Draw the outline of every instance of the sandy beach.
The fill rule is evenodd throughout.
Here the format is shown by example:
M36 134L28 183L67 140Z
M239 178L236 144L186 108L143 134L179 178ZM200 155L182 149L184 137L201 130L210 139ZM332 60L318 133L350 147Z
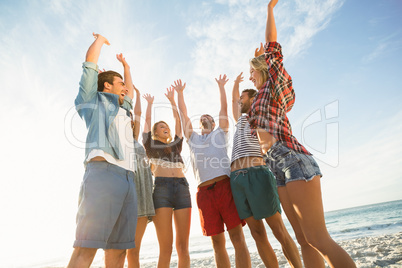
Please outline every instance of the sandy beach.
M402 267L402 232L396 233L395 234L361 238L345 241L338 242L352 257L358 267L364 268L381 267ZM195 259L191 259L191 267L214 267L215 265L213 257L207 257L209 258ZM252 268L260 268L265 267L262 262L257 252L251 252ZM275 252L277 256L280 268L290 267L281 250L276 248ZM156 267L156 263L147 263L140 266L146 268ZM235 267L234 255L230 255L232 267ZM177 261L172 261L171 267L177 267Z
M392 267L390 268L402 267L402 232L398 233L368 237L347 240L338 242L351 256L355 262L358 268ZM191 267L200 268L215 267L215 264L213 256L203 258L195 258L191 259ZM257 252L250 252L253 268L261 268L265 267L260 258ZM276 248L275 250L280 268L290 267L281 250ZM145 263L141 262L141 268L153 268L157 267L157 262L151 262ZM40 266L34 266L40 268L64 268L60 265L42 265ZM103 260L100 260L91 266L91 268L103 268ZM231 267L235 267L235 260L234 255L230 255ZM170 267L177 267L177 260L172 260Z

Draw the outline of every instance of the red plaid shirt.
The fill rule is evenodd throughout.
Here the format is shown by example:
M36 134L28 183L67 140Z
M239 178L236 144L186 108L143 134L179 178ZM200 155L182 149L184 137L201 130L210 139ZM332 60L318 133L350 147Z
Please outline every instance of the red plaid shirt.
M268 80L258 92L252 104L249 114L249 119L252 135L256 136L256 128L260 128L264 129L272 135L277 140L283 142L285 146L301 153L310 154L297 140L292 134L291 126L286 114L293 106L295 99L295 95L292 83L292 79L283 66L283 57L280 44L276 42L265 43L265 56L268 67Z

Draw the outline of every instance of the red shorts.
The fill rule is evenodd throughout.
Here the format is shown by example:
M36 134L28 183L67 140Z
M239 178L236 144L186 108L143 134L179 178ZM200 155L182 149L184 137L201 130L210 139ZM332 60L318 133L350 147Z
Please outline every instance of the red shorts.
M224 223L226 226L227 231L241 224L244 226L246 222L239 217L234 201L231 190L230 181L229 177L215 183L198 188L196 195L203 235L208 236L216 235L224 232Z

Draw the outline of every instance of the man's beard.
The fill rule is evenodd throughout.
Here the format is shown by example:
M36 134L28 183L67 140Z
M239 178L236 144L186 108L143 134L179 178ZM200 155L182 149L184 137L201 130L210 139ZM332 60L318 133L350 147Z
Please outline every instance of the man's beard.
M241 105L241 113L248 113L250 109L251 105L250 107L250 104L245 104Z
M204 130L205 129L211 129L212 127L212 123L208 120L203 120L202 119L201 124Z

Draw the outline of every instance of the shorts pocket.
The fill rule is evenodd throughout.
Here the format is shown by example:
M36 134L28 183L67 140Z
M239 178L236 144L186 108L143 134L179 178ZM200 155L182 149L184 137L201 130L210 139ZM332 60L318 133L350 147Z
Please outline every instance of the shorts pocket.
M274 161L275 166L276 165L275 169L278 169L284 172L290 168L294 165L300 162L301 160L297 153L291 150L288 151L290 152L288 152L281 157L281 158L276 161Z

